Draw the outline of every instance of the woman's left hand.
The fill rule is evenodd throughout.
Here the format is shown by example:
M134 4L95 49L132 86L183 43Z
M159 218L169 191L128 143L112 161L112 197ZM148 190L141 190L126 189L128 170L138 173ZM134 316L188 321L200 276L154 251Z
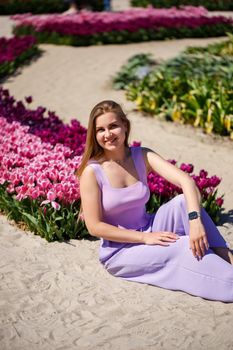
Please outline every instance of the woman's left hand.
M200 218L190 221L190 247L192 250L193 255L198 259L201 259L205 254L206 250L208 250L209 246L205 229L202 223Z

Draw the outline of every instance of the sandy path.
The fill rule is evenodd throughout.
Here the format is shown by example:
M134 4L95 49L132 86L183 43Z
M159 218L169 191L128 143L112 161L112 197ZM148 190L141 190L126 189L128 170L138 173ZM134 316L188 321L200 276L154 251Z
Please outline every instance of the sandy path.
M30 233L26 234L8 223L3 215L0 219L0 349L9 350L19 350L112 349L122 348L128 350L161 349L170 350L174 348L200 350L231 349L233 342L232 328L233 314L233 305L207 301L178 292L173 292L145 285L127 282L110 276L102 268L98 262L98 242L72 241L67 244L50 243ZM233 165L232 152L232 144L215 140L189 128L163 123L150 118L145 118L132 111L133 104L126 101L124 93L111 89L110 78L131 55L141 52L150 52L157 58L171 58L189 45L204 45L217 39L208 40L182 40L115 46L77 48L42 45L44 52L42 57L7 80L4 84L17 99L31 94L34 98L34 106L42 105L56 111L58 115L68 121L73 117L77 118L86 126L88 114L94 103L106 98L114 99L120 102L128 112L133 125L132 139L141 140L144 145L154 148L166 157L193 163L197 169L204 168L209 170L210 174L216 174L224 178L220 189L226 193L226 211L232 210L233 187L231 178ZM229 241L233 244L233 229L229 224L220 228Z

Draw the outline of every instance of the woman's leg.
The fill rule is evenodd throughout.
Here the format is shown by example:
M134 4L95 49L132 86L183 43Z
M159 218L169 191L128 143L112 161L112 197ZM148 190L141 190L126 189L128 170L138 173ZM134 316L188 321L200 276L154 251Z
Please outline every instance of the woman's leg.
M188 213L185 200L184 195L179 195L174 198L165 204L160 207L155 216L153 224L152 231L171 231L176 233L180 235L189 235L189 226ZM227 261L231 263L230 257L232 255L225 240L224 239L210 217L202 207L201 212L201 216L203 224L205 228L210 248L212 248L216 253Z
M172 243L168 246L133 244L129 244L124 247L116 254L108 260L105 264L106 269L113 275L128 280L153 285L172 290L178 290L186 292L190 294L212 300L217 300L225 302L233 302L233 267L218 256L210 249L207 251L205 256L199 261L193 257L191 250L189 248L189 236L182 235L176 242Z
M213 249L208 249L204 257L199 261L193 256L192 252L189 248L189 225L187 211L185 203L184 196L180 195L160 207L154 219L152 227L152 231L171 231L179 234L180 238L175 242L166 247L157 245L131 244L127 244L118 252L105 262L105 266L108 271L115 276L129 280L153 285L173 290L179 290L211 300L217 300L227 302L233 302L233 267L213 252ZM208 239L211 247L218 247L227 248L227 244L206 212L202 209L202 220L207 232Z

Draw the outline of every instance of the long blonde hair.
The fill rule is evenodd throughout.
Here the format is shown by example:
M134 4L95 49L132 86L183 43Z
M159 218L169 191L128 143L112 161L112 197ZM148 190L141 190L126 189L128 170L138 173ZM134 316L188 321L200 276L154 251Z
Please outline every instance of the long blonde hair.
M106 113L111 112L116 114L126 125L127 131L126 130L125 146L129 147L128 146L128 141L130 130L130 122L127 118L120 105L115 102L111 100L105 100L95 105L90 114L88 125L86 141L84 153L80 164L77 170L76 174L80 177L86 166L89 160L93 158L95 159L99 159L103 153L103 149L98 143L96 139L96 118Z

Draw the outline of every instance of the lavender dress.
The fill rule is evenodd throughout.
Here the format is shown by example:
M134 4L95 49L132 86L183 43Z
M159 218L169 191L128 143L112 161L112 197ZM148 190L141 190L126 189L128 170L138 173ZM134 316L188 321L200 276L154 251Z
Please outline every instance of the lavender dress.
M233 266L228 263L214 253L211 247L227 247L227 244L206 212L202 208L202 220L206 230L210 247L205 256L199 261L194 257L189 247L189 224L185 200L183 195L179 195L160 207L155 216L146 213L145 206L150 194L147 184L147 177L145 165L140 147L131 147L131 154L140 179L134 184L124 188L112 188L99 162L89 162L94 170L97 181L102 193L102 204L104 221L120 228L132 229L145 232L168 231L177 233L180 237L177 241L168 246L150 245L131 243L119 243L102 239L100 249L100 261L112 275L125 279L169 289L182 291L211 300L217 300L227 302L233 302Z

